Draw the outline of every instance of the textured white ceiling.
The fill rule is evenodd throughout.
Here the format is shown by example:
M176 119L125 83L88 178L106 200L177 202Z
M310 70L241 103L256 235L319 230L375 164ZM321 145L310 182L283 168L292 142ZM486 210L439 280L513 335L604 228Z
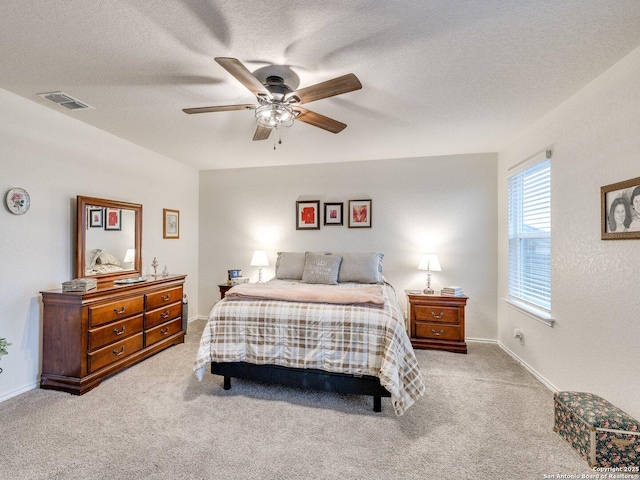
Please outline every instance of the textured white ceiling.
M498 151L521 130L536 121L640 45L640 2L633 0L433 0L345 1L119 0L5 0L0 3L0 87L181 162L203 169L413 157ZM254 102L254 96L213 60L217 56L236 57L252 71L268 65L289 65L304 87L353 72L364 86L361 90L304 105L309 109L348 124L348 128L336 135L300 122L282 132L282 144L274 151L273 137L266 141L252 142L255 125L252 110L185 115L181 108ZM61 90L96 108L72 112L38 97L38 93Z

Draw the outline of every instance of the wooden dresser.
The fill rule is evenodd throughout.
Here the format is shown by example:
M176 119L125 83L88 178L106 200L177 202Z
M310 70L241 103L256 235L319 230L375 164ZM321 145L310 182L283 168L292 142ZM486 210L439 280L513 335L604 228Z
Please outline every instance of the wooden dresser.
M172 345L185 342L182 327L182 303L185 275L170 275L166 277L149 276L145 282L123 285L104 285L85 293L63 293L59 290L41 292L44 306L43 325L43 348L41 388L60 390L80 395L99 385L102 380Z
M445 350L460 353L467 353L467 346L465 340L465 308L468 297L464 296L447 296L418 294L406 291L409 302L410 339L414 348L427 348Z

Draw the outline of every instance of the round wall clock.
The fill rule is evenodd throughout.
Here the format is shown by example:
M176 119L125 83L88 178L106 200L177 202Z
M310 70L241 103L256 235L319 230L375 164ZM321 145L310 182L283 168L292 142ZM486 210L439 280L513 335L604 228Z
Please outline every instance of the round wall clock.
M17 215L25 214L29 210L30 204L30 197L27 191L21 188L12 188L7 192L6 199L6 204L10 212Z

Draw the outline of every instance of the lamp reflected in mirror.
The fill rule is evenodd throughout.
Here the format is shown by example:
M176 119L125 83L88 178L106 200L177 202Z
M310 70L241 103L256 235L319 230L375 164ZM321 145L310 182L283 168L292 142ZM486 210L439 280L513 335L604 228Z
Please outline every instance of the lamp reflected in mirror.
M132 269L134 268L135 256L135 249L131 248L128 248L126 252L123 262L125 264L129 263L131 265L127 266Z

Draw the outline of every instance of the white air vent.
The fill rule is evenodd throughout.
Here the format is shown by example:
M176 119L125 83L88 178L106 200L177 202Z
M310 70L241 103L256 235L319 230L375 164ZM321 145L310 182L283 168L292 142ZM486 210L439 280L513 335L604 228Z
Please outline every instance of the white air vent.
M74 98L63 92L57 91L59 92L51 92L39 94L38 95L44 98L60 105L71 110L85 109L89 109L94 108L85 103L78 100Z

